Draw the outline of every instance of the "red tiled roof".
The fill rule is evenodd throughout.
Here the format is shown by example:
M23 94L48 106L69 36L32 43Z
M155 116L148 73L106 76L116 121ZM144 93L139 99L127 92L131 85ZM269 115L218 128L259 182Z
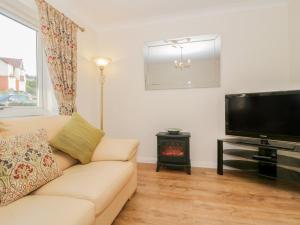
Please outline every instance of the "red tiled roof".
M0 57L0 60L14 67L15 68L24 69L23 64L23 60L21 59L10 58Z

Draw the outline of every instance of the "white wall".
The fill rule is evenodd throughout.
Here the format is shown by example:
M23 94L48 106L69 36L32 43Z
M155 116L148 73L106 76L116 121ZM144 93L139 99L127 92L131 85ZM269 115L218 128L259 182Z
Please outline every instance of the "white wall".
M293 87L300 89L300 1L298 0L289 0L289 31L290 51L291 73L291 80Z
M1 60L0 61L0 75L3 76L7 76L8 74L8 65L4 62Z
M11 89L16 90L16 78L14 77L9 77L8 80L8 89Z
M99 127L99 109L98 105L99 101L99 86L97 70L95 65L92 59L98 54L97 47L97 42L96 35L92 30L87 29L84 33L80 32L78 34L78 71L77 94L77 108L79 113L84 117L95 125Z
M267 8L251 9L247 11L220 13L195 17L163 22L150 23L141 26L122 28L116 28L100 32L98 37L99 51L103 55L112 57L113 62L106 71L107 77L105 96L105 130L108 135L119 137L134 137L140 139L141 143L139 154L140 161L155 161L156 153L156 141L155 134L169 127L179 127L192 133L191 146L191 156L194 166L216 166L216 141L218 137L224 136L224 93L233 93L289 89L289 66L288 23L288 7L284 5ZM216 88L181 90L145 91L144 82L143 53L143 46L145 42L205 34L221 34L222 39L221 88Z

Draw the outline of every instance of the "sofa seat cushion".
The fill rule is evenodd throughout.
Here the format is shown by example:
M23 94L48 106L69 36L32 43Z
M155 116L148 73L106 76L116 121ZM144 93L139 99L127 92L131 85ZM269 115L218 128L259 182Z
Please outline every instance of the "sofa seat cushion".
M4 207L0 207L0 224L7 225L20 225L24 224L37 225L90 225L94 224L95 218L95 209L93 203L85 200L78 199L65 197L45 196L33 196L29 195Z
M129 181L134 171L134 166L132 162L106 161L102 161L100 162L94 162L83 165L76 165L64 171L64 175L48 183L33 193L35 195L65 196L88 200L94 203L96 207L96 215L100 214L112 201Z

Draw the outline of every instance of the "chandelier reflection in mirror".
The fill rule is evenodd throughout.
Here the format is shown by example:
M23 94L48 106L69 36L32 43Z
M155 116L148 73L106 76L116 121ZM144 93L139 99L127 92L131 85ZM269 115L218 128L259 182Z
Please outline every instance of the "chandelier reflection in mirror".
M189 38L183 38L185 39L174 40L166 41L167 43L171 43L171 47L178 49L180 49L180 59L178 59L174 60L174 64L175 68L179 69L190 68L191 66L191 59L189 58L185 60L183 56L183 51L184 45L182 44L189 43L190 43L191 39Z
M189 37L168 39L146 43L144 47L145 82L147 90L176 89L189 88L201 88L220 87L220 65L221 43L220 35L210 34L208 35L195 36Z

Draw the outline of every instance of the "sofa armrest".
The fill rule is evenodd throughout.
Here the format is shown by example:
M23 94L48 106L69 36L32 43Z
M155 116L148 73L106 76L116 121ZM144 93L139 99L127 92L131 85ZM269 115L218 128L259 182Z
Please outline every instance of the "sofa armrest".
M135 139L120 139L105 137L104 136L96 148L93 155L91 160L92 162L97 161L128 161L136 154L139 143L139 141Z

